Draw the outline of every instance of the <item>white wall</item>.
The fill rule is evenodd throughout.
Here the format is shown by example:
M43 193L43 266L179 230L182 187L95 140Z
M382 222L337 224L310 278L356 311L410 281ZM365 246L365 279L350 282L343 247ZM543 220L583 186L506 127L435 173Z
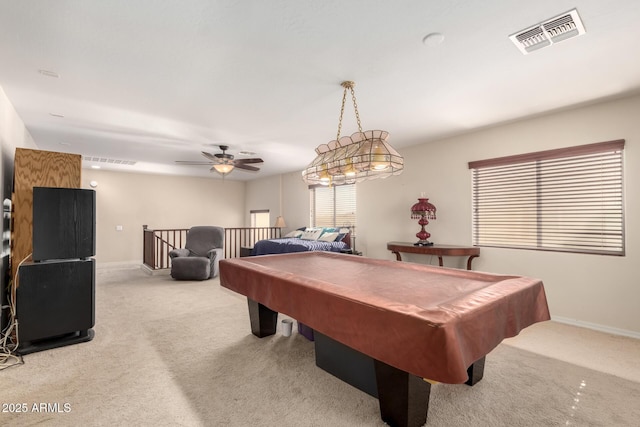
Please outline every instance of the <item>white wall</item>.
M33 149L37 148L30 134L1 87L0 88L0 202L12 197L15 152L16 148L28 148ZM2 246L0 256L0 306L7 306L7 295L6 290L8 286L6 273L9 268L9 222L2 220L0 224L0 232L2 236ZM8 318L8 310L0 309L0 325L4 326Z
M386 248L387 241L414 241L419 228L416 220L410 219L409 209L423 191L437 209L437 219L432 221L427 228L433 242L466 245L471 245L471 174L467 165L469 161L618 139L626 139L625 156L626 257L487 248L481 248L481 256L473 261L474 270L517 274L540 278L544 283L552 315L560 320L580 322L585 325L621 333L634 332L640 337L640 315L637 310L640 299L640 283L637 270L640 248L640 193L636 188L640 182L640 95L489 128L471 133L400 150L406 161L405 172L400 176L364 182L358 186L358 248L373 258L395 259ZM429 262L428 257L413 257L412 261ZM461 260L455 260L457 267L461 267Z
M266 178L250 181L246 186L245 201L246 211L244 214L245 226L250 226L250 210L269 210L270 216L270 226L274 226L277 216L281 215L280 211L279 192L280 180L279 176L271 176Z
M283 209L284 215L287 225L287 231L293 230L302 227L306 227L310 226L310 199L308 185L302 180L301 171L294 172L282 175L283 181Z
M37 148L32 137L21 120L2 88L0 86L0 173L2 193L2 199L11 197L13 182L13 177L15 150L17 148L24 148L35 149Z
M291 230L305 226L309 226L310 210L308 185L303 182L300 172L294 172L246 182L246 204L247 208L246 215L248 219L250 209L269 209L271 214L271 225L274 226L277 215L282 215L286 222L287 227L283 228L283 235ZM282 203L278 202L282 193Z
M226 227L244 227L245 182L200 178L115 172L90 169L83 169L82 180L82 188L89 188L90 181L97 180L96 197L97 210L96 219L96 259L97 263L141 263L143 255L143 239L142 224L152 229L163 229L186 228L197 225L216 225ZM122 231L115 231L118 225L122 226Z
M7 199L11 199L12 195L13 185L14 161L16 148L24 148L35 149L37 148L32 137L21 120L2 88L0 86L0 201ZM3 242L2 255L3 259L8 256L8 247ZM5 228L4 223L2 223L2 232L4 236Z

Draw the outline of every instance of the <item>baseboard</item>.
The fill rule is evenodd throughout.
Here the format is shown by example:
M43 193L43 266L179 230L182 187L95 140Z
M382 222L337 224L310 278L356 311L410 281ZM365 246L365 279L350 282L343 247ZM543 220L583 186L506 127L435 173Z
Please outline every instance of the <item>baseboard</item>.
M616 328L598 324L589 322L582 321L575 319L568 318L557 316L551 316L553 321L560 323L581 327L598 331L606 333L640 339L640 332Z
M138 260L136 261L108 262L96 262L96 270L128 270L141 269L145 273L152 276L159 275L170 275L170 269L160 269L154 270L149 267Z
M169 268L163 269L157 269L155 270L150 268L150 267L145 264L140 264L139 266L142 271L147 274L152 276L161 275L168 275L170 274L170 270Z
M141 261L132 261L110 262L100 262L96 260L96 270L103 269L113 270L130 269L137 269L141 265Z

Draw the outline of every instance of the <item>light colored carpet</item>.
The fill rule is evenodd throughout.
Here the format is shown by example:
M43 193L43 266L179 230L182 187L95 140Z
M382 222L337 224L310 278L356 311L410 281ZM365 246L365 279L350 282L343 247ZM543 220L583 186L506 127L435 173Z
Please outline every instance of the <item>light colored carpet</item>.
M295 332L290 338L280 335L259 339L250 334L246 299L220 287L217 280L201 282L177 282L166 276L148 276L139 270L98 271L95 337L91 342L35 353L24 357L25 364L0 371L0 403L26 403L28 413L0 413L0 425L94 426L109 425L169 426L382 426L377 400L335 378L315 366L313 344ZM635 426L640 418L640 383L529 351L521 344L517 346L502 344L487 356L484 379L475 386L437 384L432 387L427 426ZM32 412L41 403L58 404L60 412Z

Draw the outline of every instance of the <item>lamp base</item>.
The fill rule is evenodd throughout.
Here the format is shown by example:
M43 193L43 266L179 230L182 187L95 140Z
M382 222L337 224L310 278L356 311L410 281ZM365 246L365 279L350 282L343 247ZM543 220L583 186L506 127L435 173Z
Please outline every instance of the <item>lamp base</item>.
M434 243L427 240L421 240L415 243L414 242L414 246L430 246L434 245Z

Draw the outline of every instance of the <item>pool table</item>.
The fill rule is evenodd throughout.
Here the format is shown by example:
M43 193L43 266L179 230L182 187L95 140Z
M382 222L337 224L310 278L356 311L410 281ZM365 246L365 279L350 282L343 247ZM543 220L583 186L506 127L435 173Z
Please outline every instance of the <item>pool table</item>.
M436 382L473 384L482 378L485 356L505 338L515 336L525 327L550 318L542 280L518 276L485 273L374 259L352 255L326 252L307 252L220 260L220 285L247 297L252 333L259 337L275 334L278 312L289 315L336 343L372 360L375 372L377 391L382 419L391 425L420 426L426 422L430 385L425 379Z

